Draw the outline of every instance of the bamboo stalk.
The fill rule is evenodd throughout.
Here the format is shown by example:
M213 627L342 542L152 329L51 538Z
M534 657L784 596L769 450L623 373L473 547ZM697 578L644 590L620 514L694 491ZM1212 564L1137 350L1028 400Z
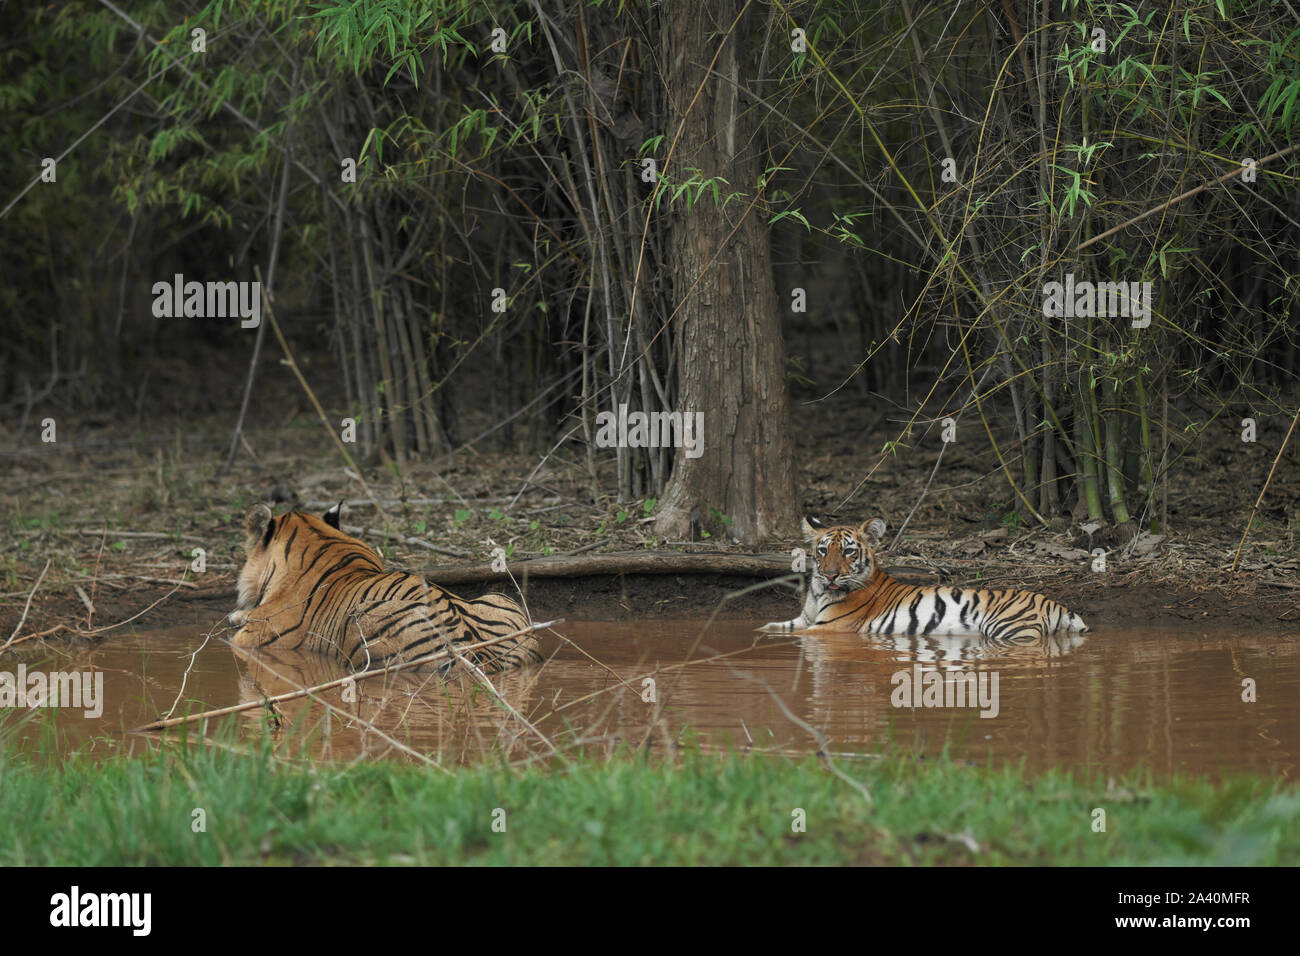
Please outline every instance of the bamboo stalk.
M371 251L371 237L365 218L361 217L361 248L370 297L371 306L384 392L385 417L399 474L405 472L406 434L404 416L396 404L397 392L390 354L383 301L384 291L376 286Z
M1119 383L1112 377L1108 385L1109 391L1106 414L1099 425L1105 427L1105 447L1104 466L1107 479L1108 493L1108 500L1113 518L1117 527L1132 524L1124 496L1122 468L1119 453L1119 435L1120 423L1118 415Z
M1091 522L1101 522L1105 520L1100 496L1098 476L1099 460L1096 451L1094 420L1095 416L1095 398L1090 379L1085 386L1085 394L1081 394L1076 403L1076 422L1078 458L1077 464L1081 477L1081 494L1087 507L1088 517Z
M1149 514L1155 495L1154 455L1151 446L1150 426L1144 380L1140 367L1135 374L1135 389L1139 415L1139 430L1141 447L1143 480L1146 486L1146 493L1143 505L1143 514ZM1151 526L1153 532L1160 530L1159 521L1152 517Z
M1079 251L1149 217L1166 210L1214 186L1228 181L1241 175L1241 167L1238 165L1219 177L1176 196L1080 244L1075 251ZM1300 144L1294 144L1271 154L1257 161L1256 165L1261 166L1290 154L1300 148Z
M1270 484L1278 464L1296 426L1297 420L1300 420L1300 407L1298 407L1287 433L1279 448L1262 489L1252 509L1239 543L1231 570L1234 574L1237 569L1244 544L1264 496Z

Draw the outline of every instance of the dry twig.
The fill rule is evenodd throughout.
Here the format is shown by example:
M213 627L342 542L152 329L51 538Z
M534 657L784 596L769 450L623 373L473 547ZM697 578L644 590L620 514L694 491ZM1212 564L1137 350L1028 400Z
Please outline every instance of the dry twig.
M3 646L0 646L0 651L6 649L13 644L15 639L26 619L32 600L44 577L50 565L52 559L47 559L44 567L27 598L22 614L10 637Z
M160 730L190 722L242 712L269 704L273 704L312 695L350 681L356 682L432 662L452 658L449 650L442 650L401 663L374 670L363 671L307 688L248 703L224 707L186 716L155 721L137 728L132 732L141 733ZM496 645L524 633L538 630L559 623L559 619L528 626L518 631L459 649L462 653Z

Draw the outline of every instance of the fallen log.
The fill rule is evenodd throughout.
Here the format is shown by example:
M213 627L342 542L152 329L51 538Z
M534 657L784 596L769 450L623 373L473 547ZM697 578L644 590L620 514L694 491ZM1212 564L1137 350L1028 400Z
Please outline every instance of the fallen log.
M558 556L508 563L506 572L493 571L490 564L437 566L411 569L438 585L509 581L512 574L521 584L530 577L543 578L583 577L596 575L721 573L762 577L776 577L791 574L792 558L786 554L744 554L721 552L657 552L636 551L589 555Z

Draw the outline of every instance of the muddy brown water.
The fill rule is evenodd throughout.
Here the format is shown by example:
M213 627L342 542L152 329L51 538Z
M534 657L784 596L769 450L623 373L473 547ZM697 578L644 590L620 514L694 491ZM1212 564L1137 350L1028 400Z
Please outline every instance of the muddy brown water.
M602 752L613 745L693 739L711 747L735 746L791 753L815 752L819 734L833 753L916 752L979 762L1024 762L1032 772L1055 766L1117 775L1139 766L1157 774L1250 772L1296 780L1300 757L1300 634L1114 629L1026 648L998 649L961 637L762 636L750 622L655 619L645 624L564 622L546 641L547 664L494 678L500 696L532 725L531 730L491 693L463 682L396 674L320 693L325 704L301 699L279 705L278 747L322 759L408 758L398 743L447 763L465 763L506 752L511 758L548 752L542 735L564 751ZM200 650L202 631L192 627L125 634L96 648L20 659L29 670L103 673L103 713L94 718L75 708L0 708L0 729L26 749L113 751L113 741L135 748L156 745L157 737L126 732L173 709L179 714L242 703L344 676L342 667L315 655L275 654L252 664L214 640ZM260 708L220 720L237 722L244 737L267 731L267 712ZM19 657L0 659L0 672L16 674Z

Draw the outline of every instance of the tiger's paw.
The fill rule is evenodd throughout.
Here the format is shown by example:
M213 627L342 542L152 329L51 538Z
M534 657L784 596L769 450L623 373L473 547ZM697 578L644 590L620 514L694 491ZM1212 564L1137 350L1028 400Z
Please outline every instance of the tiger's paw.
M787 632L801 629L807 626L802 615L789 621L779 622L770 622L761 626L758 630L766 632Z

